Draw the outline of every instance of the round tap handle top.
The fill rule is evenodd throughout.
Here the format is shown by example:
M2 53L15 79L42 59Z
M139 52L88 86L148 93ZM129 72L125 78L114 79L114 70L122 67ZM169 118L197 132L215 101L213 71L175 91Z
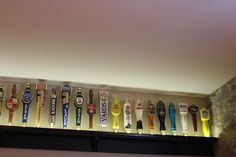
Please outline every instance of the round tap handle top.
M188 108L189 112L192 114L196 114L198 112L199 108L200 107L197 107L194 103L192 106L191 104Z
M206 121L210 120L210 114L209 110L205 109L207 108L202 108L200 111L201 120L204 121Z
M78 90L76 94L76 98L75 99L74 104L76 108L81 107L83 106L84 102L84 97L82 93L82 89L80 88L78 88Z

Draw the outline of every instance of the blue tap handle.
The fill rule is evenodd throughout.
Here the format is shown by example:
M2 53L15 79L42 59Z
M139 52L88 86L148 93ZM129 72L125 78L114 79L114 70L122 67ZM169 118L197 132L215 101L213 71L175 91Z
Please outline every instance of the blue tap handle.
M25 103L24 105L23 103L23 109L22 122L23 125L26 125L28 118L29 108L29 104Z
M62 88L62 94L61 92L62 100L62 110L63 118L62 116L63 120L63 128L66 129L68 124L69 110L70 95L72 91L72 87L69 85L64 85Z
M68 124L68 118L69 114L68 116L69 108L69 104L63 104L62 110L63 108L63 114L62 112L63 116L63 128L66 129Z
M177 131L176 126L176 112L175 105L172 103L170 103L169 106L169 113L171 125L171 129L172 133L175 133Z
M23 96L22 100L23 106L22 123L24 125L28 124L27 123L29 110L29 107L31 103L33 98L32 93L30 88L30 84L27 84L27 85L24 91L23 92Z

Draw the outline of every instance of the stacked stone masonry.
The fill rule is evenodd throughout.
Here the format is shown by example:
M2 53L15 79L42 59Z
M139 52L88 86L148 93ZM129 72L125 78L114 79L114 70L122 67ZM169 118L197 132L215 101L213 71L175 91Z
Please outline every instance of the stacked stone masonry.
M207 106L211 111L212 115L211 121L212 131L212 135L216 137L219 137L219 142L217 147L216 145L216 156L221 157L227 157L236 156L236 77L235 77L218 89L208 97L208 101Z

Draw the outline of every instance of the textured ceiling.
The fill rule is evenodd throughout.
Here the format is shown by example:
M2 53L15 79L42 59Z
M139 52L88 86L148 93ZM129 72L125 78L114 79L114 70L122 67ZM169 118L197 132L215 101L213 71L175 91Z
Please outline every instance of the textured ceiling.
M191 1L187 0L170 1L164 0L95 0L57 0L33 1L1 0L0 5L0 76L8 76L38 78L81 82L143 88L161 90L208 94L236 75L236 1L208 0Z

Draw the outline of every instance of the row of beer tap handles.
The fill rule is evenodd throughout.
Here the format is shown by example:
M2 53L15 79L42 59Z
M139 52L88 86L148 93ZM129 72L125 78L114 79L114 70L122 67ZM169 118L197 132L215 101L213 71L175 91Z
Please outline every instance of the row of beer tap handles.
M165 119L167 112L165 103L161 100L158 101L156 109L154 104L149 100L147 104L147 110L148 126L151 134L154 134L154 123L155 113L157 110L157 116L159 120L161 134L165 135L166 132ZM195 135L199 134L198 133L197 120L197 113L199 109L195 104L189 106L185 103L179 103L179 111L181 118L181 123L184 135L187 136L188 132L188 119L187 115L189 111L192 116L193 127ZM36 84L36 127L40 127L41 123L41 116L44 105L47 87L47 84L44 82L40 82ZM68 84L64 84L61 89L62 107L62 124L64 129L66 129L68 124L70 97L72 91L72 87ZM108 123L109 105L109 91L99 91L99 102L100 120L100 124L103 128L107 127ZM26 126L27 124L29 109L33 98L29 82L27 83L22 98L23 107L22 122L22 126ZM15 83L12 87L12 96L6 100L6 107L9 111L9 117L8 124L12 126L13 117L13 113L18 109L19 105L19 101L16 97L16 87ZM84 97L81 88L78 88L75 99L74 104L76 108L76 127L79 131L81 125L82 109L84 102ZM112 129L116 132L120 129L119 124L119 116L122 111L119 99L115 94L111 107L111 113L113 116L113 120ZM130 133L132 130L132 106L129 102L128 98L126 97L123 107L124 121L124 128L127 133ZM56 120L57 88L52 88L50 98L50 106L49 123L51 128L53 128L55 124ZM135 107L135 112L137 124L136 125L137 132L140 134L143 132L143 105L139 99L137 99ZM200 115L202 123L202 128L204 136L209 137L210 135L210 131L208 122L210 119L210 113L208 109L202 108L200 111ZM89 116L89 129L92 130L93 128L93 116L96 112L96 105L93 100L93 91L91 88L89 91L89 102L87 106L87 112ZM170 119L171 129L172 134L175 135L177 131L176 126L176 109L174 104L170 103L168 107L168 111ZM0 84L0 117L2 109L4 93L3 89L3 85Z

